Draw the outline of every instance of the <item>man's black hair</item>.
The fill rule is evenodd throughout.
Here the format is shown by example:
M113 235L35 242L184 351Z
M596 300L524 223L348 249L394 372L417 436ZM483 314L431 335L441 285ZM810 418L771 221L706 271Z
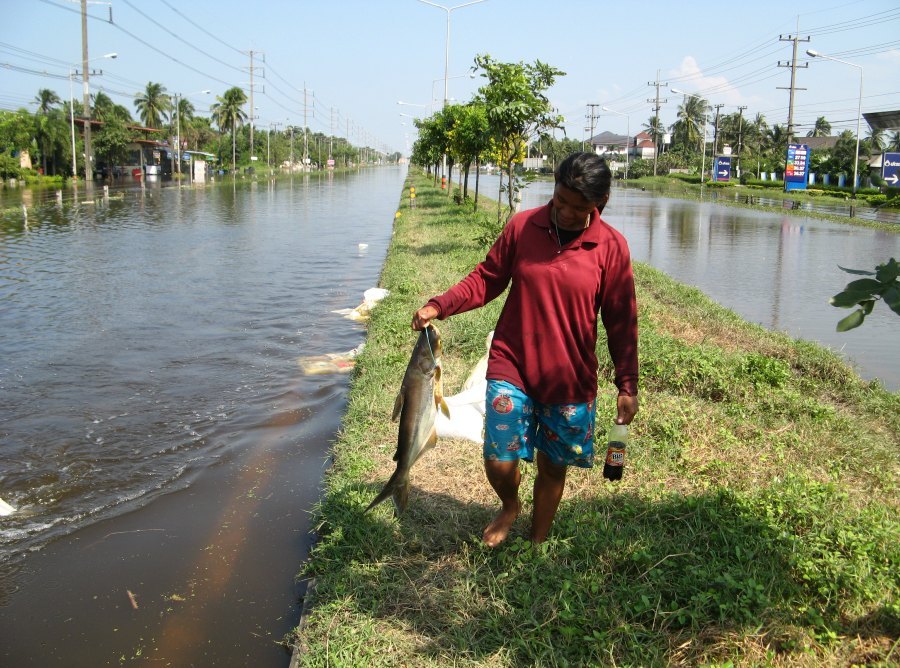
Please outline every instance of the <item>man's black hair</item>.
M566 157L558 166L554 174L556 183L579 193L587 200L593 202L602 202L610 192L612 175L607 163L602 157L590 152L575 152Z

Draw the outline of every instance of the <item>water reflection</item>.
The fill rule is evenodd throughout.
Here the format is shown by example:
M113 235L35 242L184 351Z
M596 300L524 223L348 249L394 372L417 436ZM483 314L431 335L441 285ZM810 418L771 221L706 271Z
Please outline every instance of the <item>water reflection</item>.
M900 234L776 212L723 206L714 202L673 199L640 190L615 188L603 217L626 236L634 258L662 270L675 279L694 286L749 321L832 347L855 365L864 378L880 378L889 389L900 390L900 338L896 333L896 315L879 303L861 328L844 333L835 332L836 323L849 312L831 307L828 300L854 278L840 270L837 266L873 270L875 265L892 257L900 257ZM542 181L531 184L523 195L523 208L542 205L551 199L553 183ZM482 187L496 187L496 179L482 176Z

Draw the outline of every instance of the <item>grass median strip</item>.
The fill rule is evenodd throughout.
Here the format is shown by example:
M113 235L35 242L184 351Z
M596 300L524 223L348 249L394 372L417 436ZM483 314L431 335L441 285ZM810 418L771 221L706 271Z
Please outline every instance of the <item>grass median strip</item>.
M391 294L372 312L365 349L357 359L348 406L317 515L318 542L303 574L317 578L313 607L297 637L303 666L737 665L809 666L890 663L898 659L900 544L897 489L900 397L861 379L831 351L750 325L696 291L645 265L636 265L641 334L641 402L621 484L606 483L599 468L572 472L550 540L537 548L526 541L533 468L524 466L523 511L508 542L493 551L481 545L480 532L496 510L496 501L484 477L479 445L444 438L412 468L409 508L399 521L386 505L362 514L393 469L397 430L390 413L415 337L409 325L414 309L458 280L482 258L486 249L477 242L496 203L482 213L456 203L423 175L412 172L407 184L416 186L416 209L404 198L380 282ZM455 394L480 355L502 305L498 302L442 322L445 393ZM597 430L602 433L614 414L614 386L601 380ZM601 377L613 372L600 336Z

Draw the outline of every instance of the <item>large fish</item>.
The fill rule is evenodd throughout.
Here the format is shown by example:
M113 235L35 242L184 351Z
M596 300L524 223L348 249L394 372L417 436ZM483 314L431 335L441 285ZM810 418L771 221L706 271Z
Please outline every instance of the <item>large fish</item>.
M443 398L441 375L441 341L439 331L431 324L420 332L402 381L401 387L393 409L392 420L399 421L397 449L393 458L397 463L397 468L381 492L367 507L366 512L391 496L397 516L405 510L408 499L410 470L422 454L435 445L437 439L435 424L438 408L449 417L449 410Z

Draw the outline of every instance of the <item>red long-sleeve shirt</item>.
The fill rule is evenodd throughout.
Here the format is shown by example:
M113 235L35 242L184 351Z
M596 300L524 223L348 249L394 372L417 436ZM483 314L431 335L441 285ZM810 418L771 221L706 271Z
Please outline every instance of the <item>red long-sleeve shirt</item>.
M598 310L606 331L610 355L615 367L615 382L620 394L636 396L638 372L637 345L637 312L630 254L624 236L601 220L596 208L591 215L590 225L575 240L560 246L550 219L551 205L520 212L509 221L483 261L458 284L428 302L439 310L439 319L477 308L499 296L511 282L510 291L495 329L488 362L487 379L504 380L524 389L532 398L544 403L573 403L590 401L596 397L598 364L596 353Z

